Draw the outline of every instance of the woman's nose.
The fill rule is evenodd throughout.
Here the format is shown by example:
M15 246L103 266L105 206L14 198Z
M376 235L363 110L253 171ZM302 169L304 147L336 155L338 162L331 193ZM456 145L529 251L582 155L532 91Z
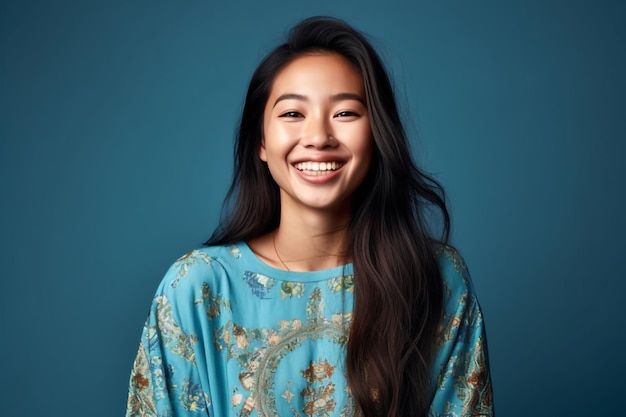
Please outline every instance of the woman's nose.
M337 142L332 133L328 122L323 117L311 116L313 117L308 117L303 130L301 140L301 144L305 147L322 149L323 148L336 146Z

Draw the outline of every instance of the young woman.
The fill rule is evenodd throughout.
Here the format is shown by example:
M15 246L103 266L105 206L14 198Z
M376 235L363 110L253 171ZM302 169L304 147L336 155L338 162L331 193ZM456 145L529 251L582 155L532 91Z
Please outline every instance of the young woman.
M223 222L203 248L186 254L171 267L156 293L131 376L127 416L434 416L491 416L493 412L486 343L481 313L462 258L446 244L449 222L441 187L414 165L396 106L392 87L380 59L364 36L339 20L311 17L293 28L286 43L273 50L260 64L250 82L236 143L235 173ZM443 234L438 240L427 223L435 210L442 214Z

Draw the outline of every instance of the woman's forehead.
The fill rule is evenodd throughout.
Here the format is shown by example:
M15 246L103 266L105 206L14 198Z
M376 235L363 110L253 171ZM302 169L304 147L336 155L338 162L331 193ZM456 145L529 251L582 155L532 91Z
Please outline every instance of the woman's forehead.
M364 99L364 87L363 80L360 74L348 60L339 54L330 52L316 52L299 56L288 63L279 71L273 81L270 93L270 98L286 94L316 97L322 95L334 95L346 93L350 93L360 96Z

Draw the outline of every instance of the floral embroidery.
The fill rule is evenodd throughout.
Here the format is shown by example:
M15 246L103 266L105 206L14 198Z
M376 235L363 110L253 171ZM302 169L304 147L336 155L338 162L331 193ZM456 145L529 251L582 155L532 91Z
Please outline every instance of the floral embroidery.
M152 417L157 415L156 405L154 399L154 394L150 380L150 376L147 352L143 343L141 341L131 374L127 407L127 416L131 417L140 416Z
M158 407L158 402L168 398L168 393L177 390L178 386L174 382L174 368L170 365L165 366L161 355L150 355L150 352L159 352L162 347L195 367L195 356L192 346L197 341L195 335L183 331L174 319L168 298L163 295L155 297L154 302L153 315L148 318L144 327L144 338L141 343L131 374L131 379L127 409L127 416L158 417L168 417L172 415L172 409L168 406Z
M218 294L217 296L213 297L211 289L209 285L205 281L202 285L201 293L202 299L193 301L195 305L201 304L205 305L207 317L212 320L221 315L221 309L222 307L230 311L230 302L222 299L222 295Z
M169 383L171 388L175 388L175 385L171 385L171 378L167 378L173 373L168 374L165 370L164 371L162 358L158 356L151 357L149 366L152 377L154 393L155 398L162 399L166 397L166 389Z
M284 393L280 396L282 397L288 402L286 403L291 403L291 401L294 396L293 392L290 391L290 386L292 383L292 381L290 379L286 385L286 389Z
M347 291L353 292L354 284L354 275L346 275L348 276L343 276L332 278L327 281L329 289L334 292Z
M320 382L325 379L332 377L336 366L332 366L327 360L322 363L320 358L317 363L310 362L309 366L305 370L301 371L303 378L307 380L309 384L310 384L316 381Z
M323 310L325 309L325 303L322 297L322 293L320 288L315 288L312 293L307 302L306 309L306 313L308 318L314 320L322 317Z
M468 281L469 283L466 263L458 251L453 247L446 245L438 245L435 249L435 253L438 258L444 258L451 262L456 272L463 277L467 285Z
M233 407L236 407L240 405L243 399L243 395L242 394L238 392L238 388L236 386L233 391L233 394L231 398L231 403Z
M475 356L470 351L460 355L455 355L440 381L440 388L451 384L454 388L458 402L447 401L442 413L435 412L432 407L429 416L434 417L461 416L475 417L484 416L491 416L493 411L493 401L491 381L489 374L487 361L483 344L483 339L479 338L476 343Z
M204 393L201 388L199 384L193 384L190 380L186 377L181 387L179 396L179 400L183 408L188 411L199 412L206 410L207 402Z
M316 363L310 362L309 367L301 372L303 377L308 383L301 393L304 399L303 412L306 416L327 416L334 411L336 404L333 398L335 390L335 383L329 382L324 386L324 381L331 378L335 370L336 366L332 366L327 360L322 363L321 359Z
M243 276L244 281L248 284L254 295L262 299L268 298L268 294L271 289L275 284L275 280L264 275L253 273L246 271Z
M196 335L190 335L180 329L173 317L170 303L166 296L162 295L155 298L155 302L157 306L157 324L160 335L163 339L164 345L169 346L171 352L181 357L187 361L195 364L195 355L192 346L197 340Z
M456 311L452 312L446 311L440 325L437 340L439 346L452 341L456 338L459 337L458 334L461 328L468 326L468 321L473 318L469 316L474 314L471 309L469 313L461 316L456 314ZM466 310L467 298L467 292L463 292L458 298L457 304L458 310L462 311ZM444 284L444 291L451 293L450 289Z
M212 259L208 254L200 250L193 250L184 255L180 258L174 263L173 268L178 270L175 277L172 281L170 285L175 289L180 279L187 276L190 267L197 263L203 262L208 265L211 263Z
M304 283L285 281L281 283L280 291L281 295L281 299L285 299L287 297L296 297L301 298L304 293Z
M491 382L488 372L488 367L482 346L484 341L480 337L476 344L479 354L475 356L468 352L463 355L463 359L454 367L448 370L448 375L452 379L457 392L458 399L462 401L462 415L473 416L477 416L488 415L493 405Z

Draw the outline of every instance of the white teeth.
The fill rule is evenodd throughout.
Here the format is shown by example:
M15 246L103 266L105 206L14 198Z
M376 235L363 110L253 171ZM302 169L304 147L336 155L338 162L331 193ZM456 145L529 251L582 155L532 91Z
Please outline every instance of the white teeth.
M321 162L305 161L307 162L302 162L295 164L296 169L303 171L312 171L316 172L323 171L333 171L339 169L343 164L340 162L333 161L331 162Z

